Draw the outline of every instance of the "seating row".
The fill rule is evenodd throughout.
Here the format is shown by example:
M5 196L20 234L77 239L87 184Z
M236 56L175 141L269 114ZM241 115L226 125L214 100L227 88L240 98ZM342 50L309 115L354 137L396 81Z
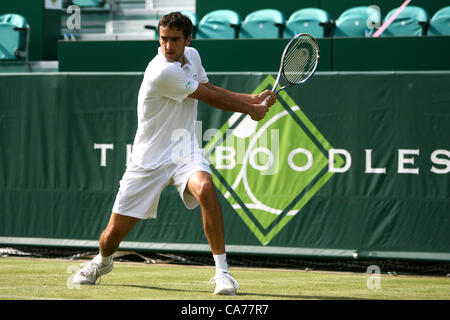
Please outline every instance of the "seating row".
M361 6L347 9L335 20L331 19L325 10L317 8L304 8L294 12L286 21L281 11L274 9L264 9L255 11L247 15L243 21L235 11L229 9L215 10L207 14L200 20L194 12L182 11L192 19L194 27L193 37L197 39L230 39L237 38L241 39L260 38L289 38L298 33L308 33L317 38L326 37L358 37L371 36L376 29L380 27L382 20L379 10L374 6L365 7ZM439 10L430 18L424 9L414 6L408 6L398 15L381 36L410 36L433 35L450 35L450 5ZM25 18L17 14L5 14L0 16L0 60L24 60L27 68L29 69L28 56L28 48L30 27ZM389 20L397 9L393 9L385 16L384 21ZM148 27L156 29L154 25Z
M191 18L195 29L194 38L201 39L222 39L239 38L243 39L256 38L289 38L298 33L308 33L318 38L325 37L364 37L371 36L377 28L381 27L382 21L380 11L376 6L360 6L347 9L335 20L331 19L325 10L318 8L304 8L295 12L286 20L282 12L276 9L263 9L255 11L249 14L242 20L238 13L229 9L215 10L207 14L199 20L194 12L182 12ZM382 34L382 36L411 36L434 35L450 35L450 6L443 8L434 14L431 19L425 10L416 6L409 6L402 11ZM395 12L396 7L385 16L384 21L388 20Z

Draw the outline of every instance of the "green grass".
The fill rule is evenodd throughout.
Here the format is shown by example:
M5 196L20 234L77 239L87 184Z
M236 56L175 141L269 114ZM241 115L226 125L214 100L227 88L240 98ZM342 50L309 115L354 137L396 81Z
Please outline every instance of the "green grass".
M213 296L214 286L207 283L214 274L214 267L134 263L124 263L116 262L113 271L101 278L100 284L95 286L83 286L71 289L67 286L68 279L83 261L76 261L53 259L0 258L0 299L73 299L88 299L93 300L114 299L127 300L131 299L180 300L208 300L221 299L242 300L262 300L275 299L279 300L328 299L371 299L446 300L450 299L450 279L446 277L392 276L382 274L380 280L381 288L377 290L368 290L367 285L368 274L293 270L246 268L231 268L231 272L242 288L236 297Z

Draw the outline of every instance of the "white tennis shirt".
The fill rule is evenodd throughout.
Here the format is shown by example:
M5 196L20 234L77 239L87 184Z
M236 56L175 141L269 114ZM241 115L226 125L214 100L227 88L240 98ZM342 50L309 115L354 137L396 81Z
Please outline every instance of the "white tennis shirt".
M187 150L195 150L199 148L195 136L194 128L197 117L197 109L198 101L187 96L197 90L198 84L208 82L208 79L197 50L191 47L186 47L184 53L185 63L182 67L180 62L168 62L159 47L158 53L147 66L138 96L137 114L138 118L138 126L132 149L131 162L128 169L133 170L152 170L170 163L176 163L178 157L174 157L174 153L180 155L180 151L186 155Z

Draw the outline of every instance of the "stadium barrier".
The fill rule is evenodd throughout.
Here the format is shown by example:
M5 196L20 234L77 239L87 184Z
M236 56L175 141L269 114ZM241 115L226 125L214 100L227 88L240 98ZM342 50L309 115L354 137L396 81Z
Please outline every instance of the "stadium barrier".
M388 70L405 71L433 71L450 70L450 60L446 55L450 48L449 36L434 36L432 37L391 37L369 38L325 38L317 39L320 49L320 62L317 71L384 71ZM149 60L156 54L160 42L154 40L150 41L58 41L58 59L60 72L143 72ZM278 70L282 51L289 39L222 39L218 40L202 39L192 41L191 45L199 51L202 57L202 62L208 72L274 72Z
M428 261L450 261L449 198L450 150L449 97L450 72L385 72L347 73L319 72L306 84L284 91L263 121L255 124L242 117L200 104L196 133L209 157L224 214L227 248L230 253L262 256L352 259L398 259ZM16 245L97 248L99 235L107 223L119 182L129 159L136 127L136 102L143 73L52 73L48 74L4 74L0 75L0 232L0 245ZM174 187L169 186L161 196L158 219L141 221L124 240L121 249L173 252L205 253L210 251L203 233L199 209L186 210ZM257 92L272 86L275 75L266 73L214 73L209 75L211 82L229 89L244 92Z

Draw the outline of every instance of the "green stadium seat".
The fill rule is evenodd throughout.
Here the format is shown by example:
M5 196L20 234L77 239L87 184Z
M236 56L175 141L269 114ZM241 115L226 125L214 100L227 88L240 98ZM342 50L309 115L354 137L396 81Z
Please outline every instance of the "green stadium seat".
M357 7L349 8L342 13L335 22L334 37L364 37L370 36L374 33L374 28L370 26L375 26L380 25L381 19L380 12L373 7L369 6L359 6Z
M5 14L0 17L0 60L4 62L11 61L24 61L27 70L30 70L30 65L28 62L28 50L30 26L25 18L18 14Z
M274 9L262 9L253 12L247 15L243 22L239 31L239 38L249 39L250 38L281 38L283 35L283 31L285 23L285 18L283 14L278 10Z
M239 28L241 24L241 18L238 13L232 10L222 9L224 10L215 10L205 15L200 21L198 25L196 37L198 39L232 39L238 37Z
M428 30L428 35L450 35L450 6L447 6L437 11L433 16L430 21L429 27Z
M390 25L386 29L380 36L421 36L426 34L426 29L428 22L428 14L423 8L415 6L406 6L400 13ZM384 20L387 21L395 12L398 8L395 8L389 11Z
M322 38L326 36L327 26L329 26L330 21L328 13L325 10L317 8L305 8L297 11L292 14L287 21L283 34L283 37L290 38L297 34L302 33L307 33L311 35L316 38Z

